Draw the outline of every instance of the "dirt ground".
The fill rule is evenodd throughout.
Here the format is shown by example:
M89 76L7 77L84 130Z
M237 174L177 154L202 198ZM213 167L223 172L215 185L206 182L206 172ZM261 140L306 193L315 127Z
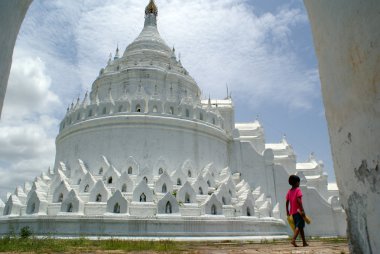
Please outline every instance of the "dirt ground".
M236 242L224 243L201 243L197 242L193 243L189 243L181 247L181 250L169 253L201 254L250 254L263 253L286 254L349 254L348 244L345 242L339 241L341 242L313 240L309 241L310 247L300 247L296 248L290 245L289 241L284 241L264 244L254 243L240 243ZM158 254L164 252L128 252L131 253ZM124 253L121 251L116 251L104 252L100 251L99 254L108 253Z
M183 253L193 253L222 254L235 254L246 253L250 254L263 253L290 254L338 254L349 253L348 244L340 242L340 243L317 241L310 241L308 247L299 247L295 248L286 241L282 242L278 242L266 244L257 244L228 243L224 244L222 243L203 245L205 246L200 245L196 246L188 251L184 251Z

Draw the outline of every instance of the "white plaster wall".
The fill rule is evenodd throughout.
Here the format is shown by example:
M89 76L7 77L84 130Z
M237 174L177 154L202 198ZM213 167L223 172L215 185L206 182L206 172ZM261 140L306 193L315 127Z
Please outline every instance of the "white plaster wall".
M263 155L258 154L249 142L235 142L233 154L231 161L233 165L238 164L241 171L241 178L248 182L252 188L256 188L257 186L261 186L261 191L265 194L265 198L270 198L273 205L279 203L280 213L280 217L286 221L285 198L287 192L290 188L288 181L289 174L283 166L274 164L273 159L270 154L271 149L267 149ZM346 228L345 215L341 209L334 210L330 203L319 193L315 189L304 186L303 201L304 199L306 213L313 219L313 223L307 226L306 234L310 236L344 236ZM288 228L290 235L291 233L290 228Z
M120 116L118 117L109 117L83 122L61 133L57 138L56 168L61 160L74 169L78 158L82 159L91 171L96 173L101 166L101 155L106 156L110 163L120 171L127 170L126 163L128 157L132 155L140 165L140 169L147 167L152 171L154 166L160 159L164 159L168 167L168 173L176 170L188 159L194 162L195 167L199 170L212 161L219 170L228 166L227 145L227 139L223 132L211 127L189 121L163 117L133 116L126 117Z
M230 163L231 161L230 168L233 169L237 169L237 171L241 173L241 178L248 182L252 189L261 186L263 192L270 193L273 189L273 173L265 170L265 164L264 157L256 152L255 147L249 142L236 140L231 144ZM235 173L235 171L232 172Z
M2 108L7 86L12 60L13 51L17 36L21 25L30 4L31 4L32 0L2 0L0 3L0 43L1 47L0 54L0 116L1 114Z
M378 231L380 227L380 173L379 169L380 151L380 31L380 0L339 0L335 1L325 0L305 0L311 22L316 52L318 57L323 96L333 155L335 171L343 205L348 217L348 229L351 253L380 253L380 235Z
M341 207L333 208L321 195L316 189L305 186L301 186L303 194L303 203L306 214L312 219L312 224L306 225L305 230L306 235L331 236L345 236L346 232L347 226L345 222L345 218L344 213Z
M73 236L78 236L82 235L91 236L126 236L130 237L135 236L150 236L159 237L166 236L170 237L191 236L197 236L201 237L214 236L282 236L286 235L284 222L272 218L260 219L253 217L241 219L235 218L227 218L223 216L208 216L186 217L181 218L170 216L157 218L153 217L140 219L136 218L119 216L92 216L76 218L68 215L62 215L55 217L29 217L0 219L0 235L5 235L9 233L11 229L18 233L22 227L29 226L36 235Z

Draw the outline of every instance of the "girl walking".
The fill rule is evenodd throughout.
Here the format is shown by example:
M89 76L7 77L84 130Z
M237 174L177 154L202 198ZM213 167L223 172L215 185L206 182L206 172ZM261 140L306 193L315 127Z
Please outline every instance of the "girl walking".
M305 223L304 217L306 216L303 208L302 201L302 192L299 187L300 183L300 178L294 174L289 177L289 183L292 187L288 192L286 196L286 206L287 216L292 216L294 221L295 227L294 234L291 243L294 247L298 247L296 240L300 233L302 240L304 247L308 246L307 241L306 243L304 231ZM290 204L290 210L288 209Z

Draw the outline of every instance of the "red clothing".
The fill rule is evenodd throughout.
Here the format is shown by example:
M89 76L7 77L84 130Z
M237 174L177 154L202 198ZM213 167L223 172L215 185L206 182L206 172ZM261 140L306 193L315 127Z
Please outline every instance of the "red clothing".
M286 196L286 200L289 201L290 205L290 214L292 215L297 213L298 211L296 210L300 209L300 207L297 201L297 198L301 198L301 203L302 201L302 192L300 188L298 187L294 189L293 188L289 190Z

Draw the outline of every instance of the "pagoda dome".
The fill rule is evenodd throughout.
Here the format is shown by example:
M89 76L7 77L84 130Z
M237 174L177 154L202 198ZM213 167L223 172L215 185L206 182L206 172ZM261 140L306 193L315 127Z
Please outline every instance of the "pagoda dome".
M158 11L156 6L153 0L151 0L146 8L145 13L145 20L144 27L142 31L138 37L127 47L122 57L127 57L132 56L137 54L146 53L147 51L151 51L157 54L165 56L169 59L172 55L172 50L161 37L158 31L157 26L157 15Z
M175 52L175 48L171 49L161 37L157 28L157 15L158 11L154 1L150 1L145 11L145 20L143 29L139 35L126 49L120 58L118 46L113 60L111 55L106 67L101 69L97 78L94 82L89 96L92 104L95 101L97 103L127 100L137 96L141 99L159 101L163 103L167 101L175 102L179 104L184 97L191 97L193 101L200 102L200 97L201 91L196 82L182 65L180 59L178 61Z

